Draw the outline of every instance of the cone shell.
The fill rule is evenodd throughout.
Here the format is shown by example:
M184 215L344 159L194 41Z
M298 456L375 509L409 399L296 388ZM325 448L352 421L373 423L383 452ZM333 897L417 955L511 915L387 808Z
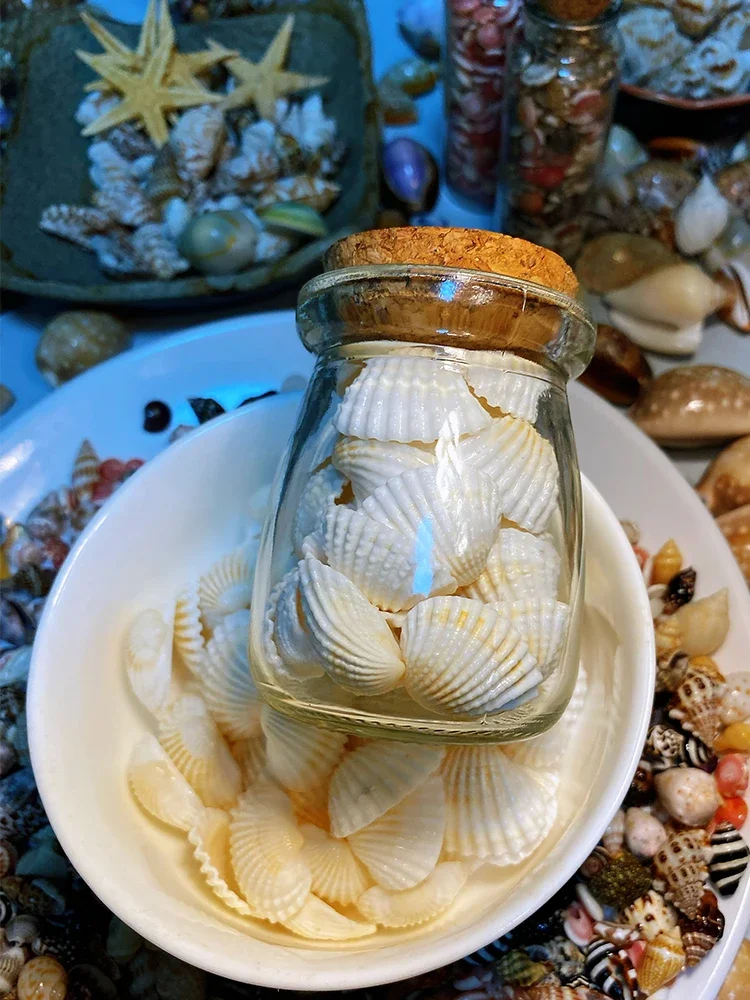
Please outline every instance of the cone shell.
M468 876L467 868L461 862L445 862L438 865L424 881L414 888L396 892L377 886L367 890L360 898L357 904L359 910L366 919L386 927L400 928L422 924L438 916L450 907L465 884Z
M678 924L678 913L672 904L668 903L662 895L653 888L637 899L623 911L625 919L630 926L636 929L641 938L650 942L660 935L673 935Z
M301 937L315 940L342 941L365 937L374 933L377 929L374 924L353 920L345 916L322 900L311 894L307 899L300 910L291 917L284 921L285 926Z
M409 612L402 627L401 644L406 667L405 684L408 692L418 703L438 713L477 716L496 711L528 691L541 681L541 674L524 641L506 616L479 601L458 597L435 597L422 602Z
M653 867L655 878L663 883L665 887L664 895L666 899L673 902L678 909L691 919L695 917L698 911L708 873L706 860L707 854L707 840L705 832L700 829L684 829L672 834L667 841L654 856Z
M219 624L222 618L239 610L249 608L252 594L255 560L257 554L254 545L242 545L220 560L205 574L200 578L198 595L201 615L205 628L211 631Z
M213 635L206 645L205 666L202 678L202 691L210 712L222 733L231 741L248 739L258 735L260 731L260 701L257 690L251 678L248 656L250 612L245 609L224 617L216 627Z
M132 792L143 808L162 822L181 830L187 831L192 827L203 810L203 803L153 735L147 734L140 739L131 756L127 771L128 782Z
M488 366L469 366L465 375L466 380L476 396L486 401L489 406L511 416L533 423L536 419L539 400L547 387L547 383L542 379L512 371L504 371Z
M354 853L365 866L377 884L387 889L400 890L411 888L421 882L434 870L441 852L446 825L446 805L443 784L439 775L433 775L422 785L389 811L366 827L350 835L348 839Z
M502 513L508 519L533 532L543 531L557 503L559 474L553 447L529 422L507 415L493 420L490 426L474 435L462 438L456 446L457 461L477 469L490 477L500 492Z
M696 734L708 747L712 748L722 728L720 709L720 699L724 684L702 672L689 668L686 676L675 692L670 702L669 717L680 722L683 729Z
M329 676L343 688L359 695L378 695L388 692L398 685L405 670L399 649L385 618L344 575L310 557L299 563L301 601L305 622L311 634L313 645Z
M346 479L350 480L355 499L359 503L390 479L406 471L435 463L436 457L433 449L427 446L395 442L386 442L342 436L334 448L332 459L333 465Z
M579 670L573 694L568 705L557 723L544 733L521 742L504 745L503 750L517 762L533 769L548 772L558 777L565 750L573 744L577 730L582 720L588 685L587 675L582 665Z
M334 419L335 426L343 435L384 441L433 443L442 437L451 439L463 434L473 433L488 425L491 419L478 401L474 398L460 375L428 358L411 358L392 357L369 359L364 369L347 389Z
M501 612L508 614L513 625L528 645L529 651L536 660L544 678L548 677L556 666L566 632L569 614L569 605L550 599L529 598L498 607Z
M230 822L228 814L222 810L210 808L203 810L188 834L188 839L194 850L194 856L209 887L224 904L244 916L257 917L258 913L238 894L231 865L229 836Z
M160 610L150 608L141 612L129 625L124 640L124 663L131 687L138 700L155 716L168 701L172 679L172 649L174 608Z
M661 934L647 944L638 973L638 982L642 991L649 996L667 984L679 974L686 964L686 957L680 938Z
M303 621L299 591L299 571L296 567L284 577L281 583L275 607L273 637L276 649L287 667L297 678L304 679L323 675L324 670L313 646L310 635Z
M499 492L489 477L474 469L466 468L459 473L452 464L442 463L402 473L377 489L361 504L361 512L379 522L399 531L412 540L417 561L442 563L449 569L459 587L474 581L485 566L489 552L497 537L502 512Z
M174 645L184 665L194 677L200 678L204 668L205 647L197 584L191 584L180 592L176 600L174 620Z
M315 728L283 715L264 704L261 714L261 723L266 739L266 751L268 767L273 776L286 788L301 791L319 786L330 776L343 754L347 738L346 734Z
M290 802L283 792L271 786L265 786L244 793L230 815L230 854L235 875L242 895L261 916L275 922L286 921L301 909L309 895L312 874L300 854L304 839L295 822Z
M329 508L341 495L345 482L344 477L331 465L327 465L310 476L301 494L292 526L292 538L295 551L298 555L303 555L303 541L310 535L319 531L323 533L325 526L325 514Z
M241 777L239 769L210 714L203 698L196 691L188 690L173 701L159 716L159 740L173 761L204 803L217 808L228 808L235 802L241 786Z
M448 820L445 839L445 851L450 858L479 858L498 865L515 864L529 856L543 840L553 825L557 811L555 792L556 782L543 772L535 771L511 759L499 746L462 746L448 749L441 769L448 803Z
M333 838L324 830L311 824L306 824L300 828L304 838L301 855L311 871L312 877L312 890L316 895L332 905L350 906L373 884L364 867L357 859L347 841Z
M479 577L462 590L462 595L489 603L556 599L560 569L560 556L549 538L545 536L538 536L513 528L502 528L499 533L496 542L490 551L485 568Z
M329 808L331 831L335 837L346 837L371 824L397 805L427 780L440 766L443 752L441 748L395 742L374 741L347 754L333 773L329 793Z

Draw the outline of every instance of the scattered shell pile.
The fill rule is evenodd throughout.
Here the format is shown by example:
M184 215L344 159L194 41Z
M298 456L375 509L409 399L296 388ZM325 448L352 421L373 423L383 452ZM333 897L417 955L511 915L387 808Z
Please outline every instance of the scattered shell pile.
M266 612L265 651L268 664L281 687L326 677L346 693L368 699L404 687L404 713L421 707L441 716L468 718L490 715L535 692L555 668L566 634L569 607L557 599L560 557L546 529L557 504L558 468L553 446L533 427L545 381L476 365L461 372L423 358L377 358L369 360L345 392L332 421L338 434L331 460L312 474L301 496L293 527L294 552L299 561L272 590Z

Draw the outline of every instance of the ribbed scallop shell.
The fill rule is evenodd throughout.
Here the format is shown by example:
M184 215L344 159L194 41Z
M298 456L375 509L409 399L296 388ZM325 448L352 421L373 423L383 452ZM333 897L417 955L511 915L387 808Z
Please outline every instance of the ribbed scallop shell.
M295 551L298 555L303 555L303 543L307 536L325 529L325 513L328 509L341 494L345 483L344 477L331 465L327 465L311 475L301 493L292 528L292 538Z
M470 366L465 374L466 380L476 396L485 400L489 406L500 410L504 413L533 423L536 418L539 400L547 385L543 380L511 371L501 371L488 366Z
M132 792L143 808L158 819L171 826L186 831L192 827L203 810L203 803L153 735L148 734L143 736L135 746L127 767L127 779Z
M204 810L188 833L188 839L194 850L194 856L209 887L224 904L244 916L257 917L258 913L238 894L231 864L229 838L230 823L228 814L222 810L210 808Z
M502 512L501 497L491 479L477 470L466 468L459 474L449 462L405 472L375 490L361 505L360 511L375 520L399 531L413 540L418 560L445 564L460 587L474 581L485 566L489 552L497 537Z
M541 674L526 644L507 617L494 608L475 600L459 597L435 597L422 602L408 613L401 631L401 645L406 666L405 685L410 695L421 705L439 713L478 716L497 711L509 702L526 693L541 681Z
M314 649L310 635L303 622L299 592L299 570L295 567L282 579L275 608L275 620L273 634L275 646L286 667L296 676L301 679L322 676L324 672L323 667Z
M378 885L388 889L401 890L411 888L425 879L434 869L439 859L446 827L446 802L440 775L433 775L427 781L381 817L366 827L349 836L349 842L354 853L365 866Z
M322 784L300 790L288 789L287 793L292 804L295 815L300 824L310 824L325 830L329 829L328 803L329 797L329 782L327 781Z
M269 785L244 793L230 815L230 855L235 876L242 895L261 916L275 922L286 921L301 909L309 895L312 874L300 854L304 839L295 822L290 802L282 791Z
M527 644L530 652L535 658L544 678L548 677L556 665L566 631L569 614L569 605L550 599L528 598L498 607L501 613L508 614L513 625Z
M433 449L425 445L342 437L335 446L332 457L333 465L350 481L355 499L359 504L378 487L392 478L406 471L435 463L436 457Z
M312 875L312 891L327 902L334 905L347 906L355 902L372 883L363 866L357 859L347 841L333 838L324 830L311 824L300 827L305 841L301 854L308 865Z
M441 769L446 792L448 815L445 839L445 852L452 858L480 858L497 865L515 864L529 856L549 833L557 814L556 782L543 772L532 770L509 758L499 746L461 746L448 749Z
M200 678L204 667L205 641L199 603L198 586L194 583L185 588L178 594L175 605L174 626L174 643L181 660L194 677Z
M535 535L512 528L502 528L489 554L485 568L479 577L462 590L462 595L489 603L508 602L530 599L556 599L560 569L560 556L548 537Z
M168 701L172 678L172 652L174 611L171 607L162 611L152 608L146 609L137 615L129 625L124 639L123 652L125 667L132 690L138 699L155 716Z
M432 873L420 884L412 889L396 892L377 886L367 890L359 899L357 907L366 919L386 927L400 928L421 924L433 919L449 908L465 884L468 876L468 869L461 862L445 862L438 865Z
M261 723L266 739L266 751L268 767L272 774L284 787L300 791L320 785L328 778L343 755L347 737L345 733L333 732L311 726L285 716L264 704L261 714Z
M299 563L301 601L305 622L311 633L313 645L329 676L344 689L360 695L376 695L385 693L397 686L403 676L404 666L397 643L384 617L344 575L309 557Z
M332 775L329 792L329 810L331 830L335 837L350 836L376 820L398 804L421 785L439 767L443 754L442 748L394 742L374 741L347 754Z
M242 545L218 561L200 578L198 593L201 616L206 629L213 630L225 616L239 610L249 608L251 600L256 555L255 546Z
M248 651L250 612L245 609L224 617L216 627L206 646L204 671L201 679L203 693L210 712L223 734L231 741L247 739L258 735L260 731L260 701L257 690L250 675Z
M557 499L559 474L553 447L529 422L511 416L496 418L490 426L475 435L463 438L456 444L456 453L459 461L470 465L489 476L497 486L501 497L501 508L504 516L529 531L538 532L544 529L555 507Z
M196 691L188 690L172 702L159 716L159 741L183 775L206 805L221 808L227 808L234 804L241 787L241 777L239 769L216 725L203 698Z
M394 612L409 609L426 596L436 593L453 593L456 584L447 568L433 563L430 558L420 558L413 538L374 520L364 514L342 506L335 506L329 509L326 520L326 549L329 566L343 574L360 589L366 598L381 609ZM277 639L277 645L282 653L281 645Z
M264 772L266 765L265 741L263 735L261 735L233 743L230 748L233 756L239 766L242 778L243 791L249 788Z
M491 418L472 395L461 376L428 358L372 358L346 391L334 419L335 426L343 434L353 437L386 441L431 443L442 437L454 438L461 434L473 433L488 425Z
M580 666L573 694L569 703L558 722L547 731L529 739L518 743L505 744L502 749L517 762L533 769L549 771L558 776L565 752L573 743L576 731L583 716L583 710L588 690L588 679L584 668Z
M373 934L378 928L373 924L353 920L340 913L321 899L314 895L310 895L299 911L292 917L282 922L286 927L301 937L317 940L339 941L356 939Z

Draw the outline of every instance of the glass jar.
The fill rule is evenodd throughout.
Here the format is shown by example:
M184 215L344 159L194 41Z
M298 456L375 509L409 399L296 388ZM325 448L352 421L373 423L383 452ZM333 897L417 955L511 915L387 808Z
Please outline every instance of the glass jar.
M617 4L608 7L587 23L568 23L547 12L538 1L525 4L522 33L514 50L504 152L504 163L498 195L499 228L549 248L572 260L577 255L585 235L586 214L603 160L619 79L616 39Z
M349 238L329 251L329 263L340 266L307 283L300 294L296 320L302 341L319 357L288 450L279 470L256 573L253 620L250 659L260 695L276 709L306 722L365 735L442 742L502 742L523 739L550 728L567 705L577 674L581 599L581 490L565 382L580 373L591 356L595 330L583 306L570 296L529 279L545 280L534 253L554 257L519 240L475 231L420 228L376 231Z

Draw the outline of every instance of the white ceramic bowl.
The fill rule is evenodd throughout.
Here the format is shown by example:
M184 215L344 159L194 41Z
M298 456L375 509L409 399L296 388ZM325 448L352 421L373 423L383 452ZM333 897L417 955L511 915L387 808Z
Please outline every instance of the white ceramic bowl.
M152 822L132 800L124 776L131 747L152 724L130 693L120 666L119 645L124 628L134 612L175 592L188 579L241 539L250 495L270 479L293 424L298 398L284 395L216 419L158 456L119 491L85 532L63 568L48 601L34 647L28 704L31 751L38 786L51 822L71 862L106 905L150 941L187 962L229 978L279 988L314 990L357 988L405 978L453 961L488 943L533 912L569 878L594 846L624 795L637 762L647 726L653 687L653 638L648 604L637 564L612 512L588 481L584 488L588 579L586 625L582 657L591 678L584 726L566 758L559 820L542 846L526 863L506 870L478 871L450 913L429 926L406 933L382 932L348 946L314 945L226 912L200 881L184 836Z

